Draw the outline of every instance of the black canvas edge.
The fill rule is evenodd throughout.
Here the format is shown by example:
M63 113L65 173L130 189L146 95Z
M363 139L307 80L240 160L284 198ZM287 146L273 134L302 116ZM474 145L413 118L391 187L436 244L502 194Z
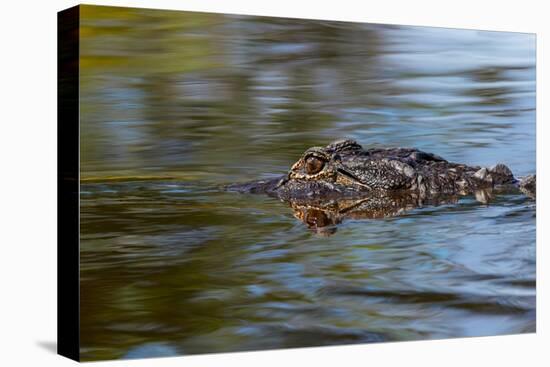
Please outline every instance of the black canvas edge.
M80 357L79 347L80 343L79 280L79 144L79 40L80 6L76 6L57 13L57 56L58 60L57 69L57 110L58 114L57 129L57 203L58 207L57 222L57 353L68 358L79 361Z

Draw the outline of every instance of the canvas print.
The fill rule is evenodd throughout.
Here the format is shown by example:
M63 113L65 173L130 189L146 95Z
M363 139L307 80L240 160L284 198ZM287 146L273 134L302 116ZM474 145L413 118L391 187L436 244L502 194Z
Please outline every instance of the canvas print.
M79 6L78 55L79 192L79 359L88 361L306 347L532 333L536 328L536 261L535 60L536 38L533 34L129 8Z

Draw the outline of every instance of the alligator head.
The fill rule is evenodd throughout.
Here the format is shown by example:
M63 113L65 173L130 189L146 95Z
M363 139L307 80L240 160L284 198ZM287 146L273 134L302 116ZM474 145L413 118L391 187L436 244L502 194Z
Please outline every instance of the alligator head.
M288 173L278 181L274 189L281 198L321 197L325 198L354 196L372 189L366 176L367 171L362 158L365 153L360 145L352 140L345 140L332 143L325 147L313 147L306 150L297 162L293 164Z
M396 159L385 159L380 157L376 150L365 151L355 140L347 139L334 142L324 147L313 147L306 150L298 161L294 163L286 175L272 180L257 181L245 184L230 185L229 189L243 192L262 193L278 197L284 200L315 198L321 198L325 199L338 198L360 197L377 190L389 190L409 187L414 184L416 178L414 169L404 161Z

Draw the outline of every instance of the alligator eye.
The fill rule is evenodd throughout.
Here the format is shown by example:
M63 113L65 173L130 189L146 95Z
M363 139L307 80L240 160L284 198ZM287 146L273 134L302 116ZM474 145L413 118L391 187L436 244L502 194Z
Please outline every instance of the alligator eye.
M307 174L315 174L319 172L323 169L325 162L322 160L316 157L310 157L306 159L305 169L306 169Z

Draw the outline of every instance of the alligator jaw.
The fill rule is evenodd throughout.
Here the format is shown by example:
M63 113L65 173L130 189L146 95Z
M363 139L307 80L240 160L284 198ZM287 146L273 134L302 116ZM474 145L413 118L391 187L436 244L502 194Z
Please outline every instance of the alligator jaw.
M272 179L260 180L250 182L233 184L224 187L228 191L244 193L275 195L277 189L281 183L286 178L286 174L285 176Z

